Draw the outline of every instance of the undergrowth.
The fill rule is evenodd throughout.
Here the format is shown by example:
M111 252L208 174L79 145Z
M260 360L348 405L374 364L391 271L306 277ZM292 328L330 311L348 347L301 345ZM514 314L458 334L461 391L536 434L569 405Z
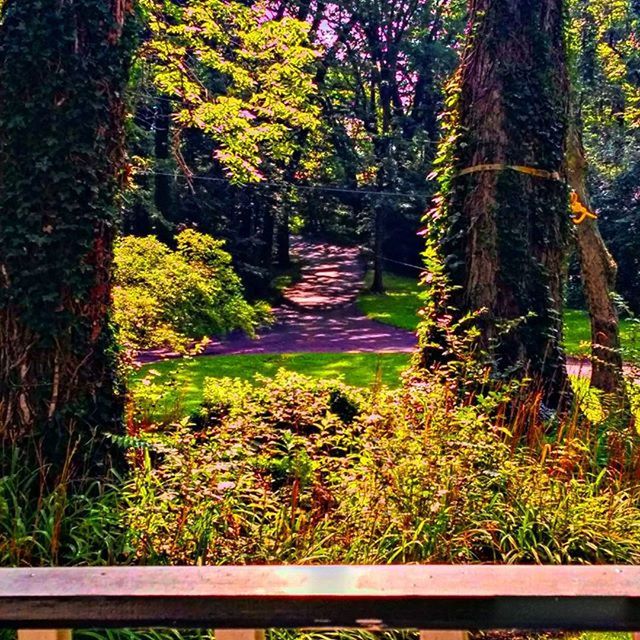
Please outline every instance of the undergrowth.
M136 424L133 475L126 492L126 516L137 561L148 563L379 563L404 562L596 563L605 562L634 563L640 561L640 512L634 471L625 472L624 452L607 448L612 437L618 443L621 434L604 421L598 428L579 415L543 419L534 398L524 398L515 410L514 402L521 390L517 385L480 393L461 401L460 390L437 379L414 381L396 392L381 388L366 393L335 382L318 382L283 370L273 379L263 379L261 387L233 379L207 381L201 408L186 419L150 422L141 417Z
M177 408L160 418L131 407L128 435L115 441L128 450L130 474L105 483L87 480L82 487L61 484L52 491L43 490L40 471L27 468L22 450L2 451L3 474L0 483L0 563L4 566L138 564L164 564L497 563L640 563L640 512L634 451L618 445L633 439L601 412L589 422L580 410L560 417L543 412L535 395L517 382L501 387L465 387L457 380L435 376L407 379L402 389L391 390L379 384L366 391L332 381L319 381L282 370L273 378L253 384L237 379L205 380L202 404L187 417ZM93 631L77 633L83 639L201 640L208 632ZM319 640L352 637L339 632L314 634ZM288 640L294 633L271 632L269 640ZM149 394L175 393L151 382Z

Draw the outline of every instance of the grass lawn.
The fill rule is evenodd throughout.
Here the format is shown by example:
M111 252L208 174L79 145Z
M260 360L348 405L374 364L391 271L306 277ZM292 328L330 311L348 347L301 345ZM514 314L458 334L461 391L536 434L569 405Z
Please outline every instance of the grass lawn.
M565 345L568 353L574 355L588 355L590 351L590 324L587 312L582 310L566 310L564 314L565 326ZM624 319L620 323L620 330L623 354L626 361L640 363L640 324L634 320Z
M188 359L162 361L143 367L134 378L141 379L151 368L162 374L158 379L164 381L175 380L175 388L180 390L180 404L187 409L193 409L200 402L203 380L207 378L235 377L251 380L255 375L272 376L281 368L300 373L314 378L341 379L347 384L365 388L374 385L378 380L384 384L393 387L398 386L401 372L408 366L410 358L408 354L342 353L294 353L296 354L264 355L207 356ZM392 274L385 274L386 295L376 295L363 292L357 301L360 309L368 316L383 323L411 330L415 329L418 321L417 312L421 305L419 287L413 279ZM590 330L587 312L569 309L565 314L565 342L569 355L585 355L589 353ZM621 322L621 328L625 358L629 361L640 362L640 325L629 320Z
M409 277L385 273L384 278L386 293L382 295L369 293L372 275L369 271L365 284L365 288L358 299L358 306L363 313L369 317L382 323L391 325L410 330L415 330L418 320L417 312L422 305L420 297L421 291L416 280Z
M417 326L418 320L417 312L421 305L419 294L420 290L417 282L411 278L389 274L385 274L386 293L382 295L371 294L365 289L358 299L359 308L369 317L383 323L412 330ZM587 312L582 310L566 310L564 314L565 322L565 344L568 354L576 356L584 356L590 353L590 326ZM621 336L625 360L631 362L640 362L640 324L631 320L622 320L620 324ZM370 286L370 279L366 284Z
M196 408L202 396L202 385L205 378L236 377L249 380L257 374L271 377L281 368L316 378L341 379L348 384L360 387L371 387L378 380L391 387L399 386L401 372L408 366L410 354L345 353L323 353L315 354L299 353L297 354L264 355L204 356L190 359L168 360L147 365L136 374L136 379L143 377L152 369L162 374L158 379L164 381L175 380L177 388L181 390L180 405L187 409Z

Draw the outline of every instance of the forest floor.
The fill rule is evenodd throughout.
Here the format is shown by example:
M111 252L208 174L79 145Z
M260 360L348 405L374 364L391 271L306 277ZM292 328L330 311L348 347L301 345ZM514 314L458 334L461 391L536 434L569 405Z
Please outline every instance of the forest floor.
M270 327L259 332L257 338L253 339L239 333L222 340L212 339L198 355L241 355L305 353L411 353L417 344L414 332L378 322L367 317L357 306L356 300L363 287L366 268L359 249L297 239L292 240L292 256L301 263L300 280L282 292L283 304L274 309L275 323ZM178 356L179 354L164 350L149 350L139 354L138 359L142 364Z

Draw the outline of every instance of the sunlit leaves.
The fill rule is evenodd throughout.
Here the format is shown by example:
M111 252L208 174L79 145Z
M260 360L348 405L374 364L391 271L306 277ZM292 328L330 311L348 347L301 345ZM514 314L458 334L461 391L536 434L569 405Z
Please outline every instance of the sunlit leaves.
M175 120L181 127L193 127L203 130L217 143L215 157L225 166L233 182L260 182L269 166L287 161L295 147L295 135L302 130L312 131L317 127L319 110L314 100L313 72L317 53L308 42L309 25L291 18L280 20L269 19L266 11L239 3L216 0L189 0L178 6L169 0L141 0L152 37L144 51L144 59L151 67L156 87L164 94L174 99L177 106Z

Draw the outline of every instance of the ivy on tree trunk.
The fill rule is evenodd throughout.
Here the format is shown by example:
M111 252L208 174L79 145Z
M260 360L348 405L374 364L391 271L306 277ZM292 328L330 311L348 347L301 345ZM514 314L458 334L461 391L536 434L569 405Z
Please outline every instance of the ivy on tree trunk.
M568 99L562 0L470 0L469 39L460 66L449 88L446 140L440 155L441 192L437 207L428 218L430 238L427 258L433 301L421 333L423 365L438 357L432 347L443 318L474 314L479 333L479 347L498 376L520 379L528 375L540 385L547 406L559 407L568 388L564 356L561 346L562 318L562 291L570 223L566 183L506 169L477 171L459 176L460 171L486 163L525 166L552 172L560 171L564 159ZM435 281L445 280L445 289Z
M127 80L132 35L130 27L131 0L6 0L2 9L0 39L0 441L5 444L34 445L39 463L53 480L85 472L101 474L112 462L105 434L121 432L123 422L123 398L116 374L116 349L109 323L112 246L118 215L116 198L124 180L123 95Z

